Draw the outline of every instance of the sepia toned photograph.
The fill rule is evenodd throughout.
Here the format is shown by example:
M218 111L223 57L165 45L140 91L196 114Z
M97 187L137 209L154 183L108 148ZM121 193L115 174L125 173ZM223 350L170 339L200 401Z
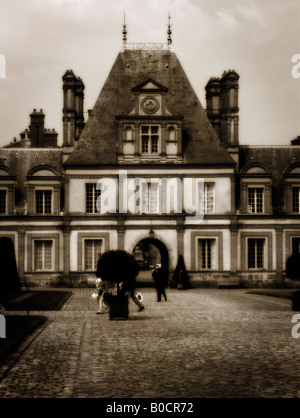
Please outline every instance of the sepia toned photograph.
M0 0L0 399L97 398L100 414L126 413L132 416L166 413L179 414L201 414L203 399L300 398L300 307L300 2L291 0Z

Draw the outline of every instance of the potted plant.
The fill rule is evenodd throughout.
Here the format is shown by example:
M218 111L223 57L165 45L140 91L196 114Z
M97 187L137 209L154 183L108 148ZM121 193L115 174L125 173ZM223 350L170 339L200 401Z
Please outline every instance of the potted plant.
M109 292L105 293L104 298L105 301L109 306L110 319L117 318L128 319L128 298L123 289L122 288L122 283L127 287L134 286L135 280L138 273L138 267L134 257L126 251L120 250L110 250L101 255L98 261L96 275L104 281L107 281L116 285L117 289L116 295L114 295Z

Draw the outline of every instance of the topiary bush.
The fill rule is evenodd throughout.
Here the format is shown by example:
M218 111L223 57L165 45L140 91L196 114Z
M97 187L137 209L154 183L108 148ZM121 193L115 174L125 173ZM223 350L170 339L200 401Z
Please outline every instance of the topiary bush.
M1 237L0 240L0 299L5 296L6 292L11 291L18 291L22 288L19 279L15 255L14 244L10 238L5 237Z
M110 250L101 255L98 261L96 275L103 280L105 280L117 283L123 282L125 283L134 282L138 273L138 266L135 259L132 255L125 251L121 250Z
M286 277L292 280L300 280L300 253L294 253L296 254L292 254L288 259L286 263Z
M173 287L177 287L179 283L182 289L186 289L190 287L189 278L189 276L186 270L184 260L182 255L179 255L177 265L174 272L172 281Z

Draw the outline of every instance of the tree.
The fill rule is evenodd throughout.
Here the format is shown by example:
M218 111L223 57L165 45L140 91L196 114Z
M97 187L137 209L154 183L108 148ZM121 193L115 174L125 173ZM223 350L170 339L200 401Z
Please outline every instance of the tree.
M138 273L138 266L134 257L125 251L121 250L110 250L99 257L97 268L96 275L102 279L102 280L117 283L118 290L117 295L112 295L108 292L104 292L103 298L105 302L109 307L110 319L118 318L127 319L128 317L128 296L126 293L126 289L134 288L135 284L135 280ZM123 289L118 288L121 281L124 284Z
M189 278L185 265L184 260L182 255L179 255L178 261L173 276L173 281L176 286L180 286L177 288L181 288L186 289L189 287Z
M123 282L126 283L134 283L138 272L138 266L133 256L127 252L122 250L110 250L101 255L98 261L96 275L103 280L105 280L117 283Z
M294 280L300 280L300 253L294 253L296 254L292 254L288 259L286 263L286 275L289 279Z

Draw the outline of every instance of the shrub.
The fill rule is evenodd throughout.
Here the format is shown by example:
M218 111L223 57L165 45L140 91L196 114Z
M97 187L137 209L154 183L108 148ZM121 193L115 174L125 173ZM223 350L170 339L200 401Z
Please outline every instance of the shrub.
M121 250L110 250L101 255L98 261L96 275L102 279L117 283L121 282L121 281L126 283L130 282L134 282L138 273L138 267L135 259L132 255L125 251Z
M186 270L184 260L182 255L179 255L178 261L173 276L173 285L177 286L180 282L181 284L183 289L188 289L186 288L190 287L189 280L189 276Z
M300 280L300 254L298 253L294 253L296 254L292 254L288 259L286 263L286 275L289 279L294 280Z

